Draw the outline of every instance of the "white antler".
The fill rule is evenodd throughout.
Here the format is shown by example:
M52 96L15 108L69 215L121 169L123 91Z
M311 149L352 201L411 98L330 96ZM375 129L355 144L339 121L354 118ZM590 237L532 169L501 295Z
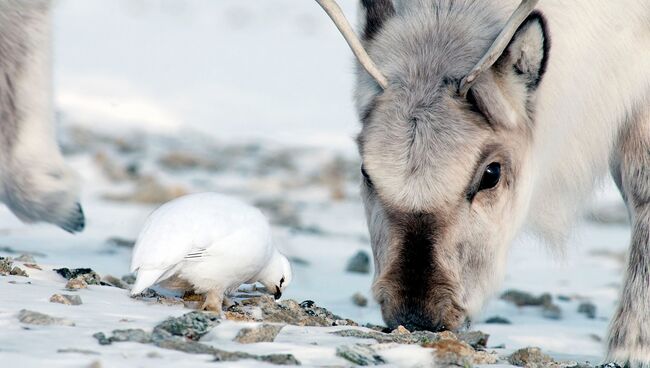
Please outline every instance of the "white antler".
M478 76L493 65L502 54L519 27L533 10L540 0L523 0L515 11L508 20L506 24L488 50L485 54L474 67L467 76L462 79L459 88L459 94L464 97L467 93Z
M353 30L338 4L333 0L316 0L318 4L322 7L332 20L343 36L351 49L362 66L377 82L383 89L386 89L388 85L387 79L383 75L371 59Z

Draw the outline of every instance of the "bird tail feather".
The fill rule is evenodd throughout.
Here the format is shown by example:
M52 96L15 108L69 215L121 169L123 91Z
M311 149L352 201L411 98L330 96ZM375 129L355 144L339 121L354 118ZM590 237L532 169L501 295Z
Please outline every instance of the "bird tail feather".
M165 270L153 270L139 269L137 275L136 280L131 290L131 295L136 295L141 293L147 288L151 286L160 280L161 276L165 273Z

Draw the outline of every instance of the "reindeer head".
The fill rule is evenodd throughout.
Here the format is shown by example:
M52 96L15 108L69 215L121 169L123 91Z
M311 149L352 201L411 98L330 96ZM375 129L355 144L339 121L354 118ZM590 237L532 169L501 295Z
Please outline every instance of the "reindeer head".
M535 95L545 69L549 46L544 18L538 12L530 14L537 1L524 1L506 23L507 14L497 5L482 1L435 0L404 2L407 6L396 9L390 0L362 1L363 39L359 42L331 0L318 0L337 23L365 70L359 69L356 100L363 128L357 142L363 163L362 193L376 266L373 290L387 325L429 330L456 329L470 316L478 311L501 279L508 248L526 213L531 175L529 157L534 130Z

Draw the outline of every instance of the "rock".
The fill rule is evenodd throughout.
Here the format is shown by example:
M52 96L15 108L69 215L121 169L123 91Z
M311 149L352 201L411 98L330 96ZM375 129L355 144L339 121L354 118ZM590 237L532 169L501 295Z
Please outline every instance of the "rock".
M136 276L133 274L129 274L122 276L121 280L127 284L129 285L133 285L134 284L136 280Z
M120 248L132 249L133 248L135 244L135 240L128 239L124 239L119 237L112 237L108 239L107 238L106 242L108 245Z
M440 339L440 340L424 344L422 345L425 347L433 348L435 357L436 367L456 367L458 366L463 367L472 366L474 359L475 350L467 343L453 339Z
M173 336L181 336L191 340L196 341L220 323L219 316L213 314L194 311L187 313L179 317L171 317L154 327L154 334L159 333L163 331Z
M552 303L552 298L550 294L546 293L543 294L538 297L536 297L531 294L530 293L516 290L508 290L501 295L501 299L512 303L519 307L526 306L543 306Z
M245 359L250 359L267 362L280 365L299 365L300 363L292 354L253 355L248 353L224 351L202 343L192 340L197 336L192 334L189 340L183 335L176 335L171 333L178 331L182 333L182 330L177 330L175 326L178 321L174 321L170 330L161 328L151 333L146 332L140 329L114 330L111 336L107 337L104 333L98 332L92 336L98 340L100 345L109 345L115 342L136 342L144 344L152 344L164 349L174 350L192 354L208 354L214 356L215 361L235 361ZM175 318L171 318L160 324L170 321ZM185 316L176 319L182 319Z
M503 317L498 316L494 316L487 319L486 319L484 323L489 324L511 324L511 321Z
M473 347L475 349L486 349L488 341L490 335L482 332L483 331L466 331L457 333L457 338Z
M100 355L100 353L95 351L83 349L71 348L67 348L65 349L59 349L58 348L57 353L72 353L86 355Z
M130 289L128 285L126 284L121 280L115 277L110 275L107 275L103 277L101 281L104 283L108 284L110 286L116 287L122 289Z
M542 353L540 349L535 347L528 347L517 350L508 357L508 362L514 365L519 366L530 368L545 368L549 366L553 361L551 357L547 355Z
M95 272L89 268L78 268L74 269L64 268L54 269L54 271L68 280L76 278L80 278L84 281L89 285L101 285L101 277Z
M118 195L110 194L104 195L105 199L116 201L149 204L159 204L167 202L171 200L187 194L188 192L186 189L180 186L168 186L161 183L154 177L150 176L145 176L140 178L139 178L132 193L124 195Z
M368 299L362 294L358 292L352 296L352 302L356 305L362 307L366 307L368 303Z
M264 342L273 342L275 338L279 333L284 326L285 325L262 324L261 326L253 328L244 328L239 331L234 340L240 343L245 344Z
M36 325L54 325L71 326L75 326L74 322L63 318L54 317L44 314L37 312L27 310L23 309L18 313L18 318L21 323Z
M559 306L555 304L551 303L549 304L545 304L542 308L542 315L544 318L557 320L562 318L562 312Z
M14 266L10 272L9 274L15 276L29 277L29 276L25 271L20 268L16 266Z
M160 304L172 306L175 305L185 305L184 301L178 298L170 297L160 294L153 289L147 288L141 293L131 297L138 300L143 300Z
M69 290L73 290L84 289L88 287L88 283L81 278L73 278L68 281L65 287L65 288Z
M338 346L336 349L336 355L349 361L356 365L364 366L373 365L379 365L387 363L376 352L371 345L361 344L356 344L352 345L348 345Z
M401 325L400 325L392 331L391 330L391 334L404 335L410 335L411 333L410 331L403 326Z
M54 303L58 303L68 305L81 305L82 303L81 297L77 295L59 294L55 294L53 295L52 295L49 301Z
M580 313L585 314L588 318L593 319L596 317L596 305L590 302L583 302L579 304L577 312Z
M256 320L263 320L264 322L290 324L300 326L318 326L322 327L337 326L358 326L354 321L335 315L323 308L316 306L313 301L305 301L299 304L294 300L289 299L276 303L272 296L268 295L262 295L243 300L240 305L236 305L229 308L229 312L241 315L250 317Z
M281 198L266 198L262 199L259 199L254 202L255 207L260 208L265 215L269 216L271 223L277 225L286 226L292 228L301 228L302 224L297 206L293 203Z
M361 250L356 253L348 262L346 268L346 272L361 273L365 274L370 273L370 257L367 252Z
M32 263L32 264L36 263L36 261L32 255L28 254L21 254L20 256L14 259L14 261L16 261L26 263Z
M218 162L209 160L203 157L185 152L179 151L173 151L175 152L170 152L162 156L158 161L161 166L172 171L180 171L199 168L204 170L215 171L224 168Z
M13 261L9 258L4 257L0 257L0 275L4 276L9 274L11 271L13 267Z

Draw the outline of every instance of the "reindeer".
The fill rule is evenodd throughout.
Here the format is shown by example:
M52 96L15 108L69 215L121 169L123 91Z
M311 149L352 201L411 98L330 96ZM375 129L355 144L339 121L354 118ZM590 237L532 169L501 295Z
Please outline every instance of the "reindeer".
M359 61L355 94L356 107L362 127L357 142L362 161L362 194L373 251L375 268L373 291L387 325L430 330L457 329L478 312L502 281L508 249L515 235L527 229L554 245L562 245L591 192L609 169L627 205L632 225L630 253L618 309L610 325L607 359L634 367L650 367L650 0L607 0L543 1L514 1L426 0L362 0L360 41L333 0L317 0L339 27Z
M47 222L55 224L69 232L81 231L84 227L84 215L79 202L77 176L65 163L55 139L53 120L50 50L50 0L0 0L0 200L6 204L18 218L26 222Z

